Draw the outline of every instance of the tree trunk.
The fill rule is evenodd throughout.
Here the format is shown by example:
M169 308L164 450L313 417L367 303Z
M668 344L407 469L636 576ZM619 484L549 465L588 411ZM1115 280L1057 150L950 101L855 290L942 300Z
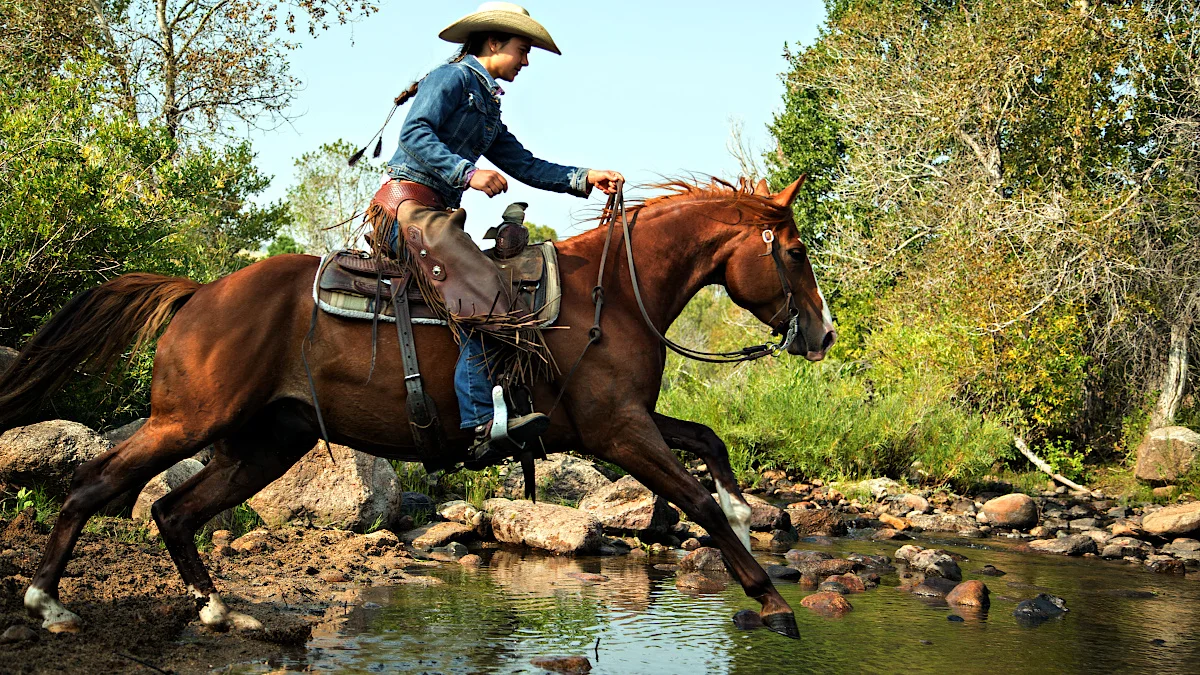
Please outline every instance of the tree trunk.
M1166 368L1159 397L1151 417L1150 428L1154 429L1171 425L1182 401L1187 381L1188 361L1188 343L1191 326L1190 320L1178 320L1171 326L1171 339Z
M163 57L163 86L162 109L165 125L169 135L172 139L176 138L178 129L181 119L181 113L178 106L176 86L178 75L178 57L174 48L174 22L168 22L167 13L167 0L158 0L156 4L156 14L160 32L160 45Z

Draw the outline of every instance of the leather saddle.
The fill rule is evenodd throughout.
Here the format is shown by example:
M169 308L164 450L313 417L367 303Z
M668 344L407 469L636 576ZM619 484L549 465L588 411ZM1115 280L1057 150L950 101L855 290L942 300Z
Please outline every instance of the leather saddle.
M390 278L403 276L403 265L389 259L380 259L367 252L352 250L342 250L327 254L322 260L314 285L314 300L323 312L351 319L371 320L377 315L381 321L396 322ZM503 278L508 278L514 291L524 302L524 306L533 308L541 327L552 326L557 319L560 311L561 289L556 249L551 241L526 246L521 252L506 258L498 257L496 248L483 251L497 267ZM415 284L409 284L407 290L413 325L446 325L433 308L429 307Z

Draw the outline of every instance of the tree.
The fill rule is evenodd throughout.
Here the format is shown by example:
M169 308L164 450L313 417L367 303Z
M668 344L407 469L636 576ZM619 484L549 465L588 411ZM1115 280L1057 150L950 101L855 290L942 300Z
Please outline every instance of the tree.
M290 236L286 234L280 234L274 238L268 247L267 252L268 257L284 254L304 253L304 249Z
M524 224L529 231L529 243L536 243L548 241L553 242L558 241L558 236L555 230L549 226L539 225L527 221Z
M357 149L348 141L340 139L332 143L327 143L295 160L296 182L288 191L288 201L294 221L288 231L307 253L319 254L347 246L357 246L358 214L364 210L381 184L381 168L363 160L350 167L345 159Z

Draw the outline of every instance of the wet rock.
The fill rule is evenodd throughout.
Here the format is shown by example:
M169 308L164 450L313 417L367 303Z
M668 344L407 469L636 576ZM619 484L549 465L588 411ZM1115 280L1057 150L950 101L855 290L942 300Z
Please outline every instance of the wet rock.
M629 531L660 536L667 535L678 521L678 514L665 499L659 497L631 476L625 476L614 483L604 486L585 497L579 504L579 509L597 519L606 531L612 533Z
M152 521L151 508L156 501L202 470L205 466L195 459L188 458L179 462L150 480L139 494L132 510L132 519L143 522Z
M236 539L229 544L233 551L240 553L253 553L268 550L270 546L271 539L269 531L259 529L247 533Z
M832 581L826 580L818 585L817 590L820 592L827 592L836 593L844 596L850 592L848 588L839 581Z
M698 549L702 547L702 546L699 540L695 538L689 538L681 543L681 549L688 551L693 551Z
M841 594L830 592L819 592L807 596L801 600L801 605L820 615L830 617L840 617L852 610L852 606Z
M1003 576L1007 573L989 564L982 567L978 572L978 574L996 577Z
M830 575L839 575L853 572L858 567L857 563L849 560L837 559L831 559L829 560L818 560L803 562L791 563L791 565L797 569L803 574L812 574L822 578L828 577Z
M458 564L464 567L478 567L483 564L483 560L479 555L473 554L467 554L458 559Z
M913 594L925 597L944 598L959 584L953 580L937 577L927 577L911 589Z
M1073 556L1079 556L1088 553L1097 553L1097 545L1093 539L1085 535L1072 535L1053 539L1035 540L1029 543L1029 548L1037 552Z
M766 565L765 570L770 578L777 580L798 582L802 576L800 571L790 566L774 565Z
M1078 519L1070 520L1070 529L1081 532L1083 531L1095 529L1097 526L1097 520L1094 518L1082 518Z
M590 494L612 483L597 469L594 463L585 459L565 454L554 454L543 460L536 460L535 465L538 499L554 502L567 502L578 503ZM524 499L524 475L522 470L510 470L504 478L501 494L514 499Z
M427 520L436 513L436 506L432 498L423 493L414 491L403 491L400 497L400 509L401 513L416 518Z
M679 568L681 572L701 572L709 574L727 574L727 569L721 552L718 548L703 547L689 553L679 561Z
M989 589L982 581L974 580L969 580L956 585L946 596L947 604L986 608L990 606Z
M895 569L891 564L891 560L886 556L882 555L872 555L866 554L852 553L847 555L847 559L859 564L864 569L887 572L892 571Z
M50 497L65 497L76 469L85 462L93 459L111 448L111 444L91 429L79 423L63 420L53 420L8 430L0 436L0 483L25 487L42 486Z
M1167 482L1176 480L1187 473L1197 465L1197 457L1200 452L1200 434L1180 425L1155 429L1148 432L1137 448L1136 455L1135 477L1150 482Z
M1149 543L1130 537L1112 537L1105 545L1101 551L1100 556L1107 559L1114 559L1130 557L1144 558L1153 552L1153 548Z
M751 630L759 628L763 626L763 622L760 615L756 612L752 610L747 609L738 611L733 617L734 626L741 630Z
M884 477L863 481L857 484L857 489L862 490L869 491L872 497L878 500L883 498L890 494L899 494L903 492L902 486L894 480Z
M821 551L809 550L791 549L784 556L790 564L803 563L815 561L828 560L834 558L831 554Z
M818 510L804 510L800 511L790 510L788 514L798 537L813 536L840 536L846 534L846 527L837 513L830 509L820 509Z
M1174 538L1200 532L1200 501L1168 506L1146 515L1142 519L1141 527L1148 533L1163 537Z
M395 470L388 461L334 443L327 452L323 443L319 443L282 476L254 496L248 503L269 526L277 527L289 522L298 521L324 526L333 526L361 533L376 526L392 527L401 514L402 497Z
M752 510L750 526L752 530L766 532L777 530L791 530L791 520L789 514L783 510L754 495L745 495L746 499Z
M1147 557L1145 564L1146 569L1153 572L1163 574L1186 575L1186 569L1185 563L1170 556L1160 555L1152 555Z
M955 581L961 581L962 577L961 570L955 560L943 551L937 550L923 550L912 556L909 562L914 569L929 577L939 577Z
M1038 511L1036 502L1030 497L1022 493L1013 493L985 501L981 512L987 516L988 523L994 526L1025 530L1038 525Z
M915 494L907 493L887 497L888 511L893 515L900 516L908 514L926 514L930 509L930 504L925 498Z
M602 526L596 518L588 513L562 506L519 500L500 505L492 513L492 527L496 540L504 543L521 544L550 551L558 554L594 552L603 544Z
M697 593L720 593L726 589L728 576L720 578L697 572L688 572L677 575L676 580L676 588L682 591Z
M38 633L29 627L23 624L16 624L6 629L0 636L0 644L13 644L37 641L39 637Z
M875 532L871 538L876 541L888 541L892 540L901 541L909 540L912 538L903 532L892 528L884 528Z
M752 549L757 550L778 551L783 550L787 550L790 545L796 543L798 539L794 532L790 530L776 530L769 532L751 531L751 537Z
M1044 593L1040 593L1034 598L1022 601L1018 604L1013 613L1020 623L1035 625L1048 619L1061 616L1068 611L1064 600L1059 597Z
M883 524L894 530L903 531L909 527L908 521L902 518L894 516L886 512L878 515L878 518Z
M835 581L843 586L848 593L861 593L867 590L866 582L856 574L850 573L840 575L830 576L824 581L828 582Z
M402 533L400 539L419 550L429 550L444 546L453 541L472 541L475 537L474 527L455 522L439 521Z
M554 656L552 657L540 657L532 659L531 664L536 667L567 675L581 675L590 672L592 666L589 660L582 656Z
M978 530L974 518L949 514L938 514L913 514L907 517L911 526L922 531L935 532L947 532L956 533L966 530Z
M1177 538L1170 543L1164 546L1162 550L1174 553L1185 552L1195 552L1200 551L1200 541L1189 538Z

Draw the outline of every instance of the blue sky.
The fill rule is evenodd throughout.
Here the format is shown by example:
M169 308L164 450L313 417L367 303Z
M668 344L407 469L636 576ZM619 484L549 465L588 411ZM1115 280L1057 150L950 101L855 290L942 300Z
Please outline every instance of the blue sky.
M742 120L748 142L759 151L771 145L766 126L781 107L784 44L811 44L825 15L821 0L649 2L613 1L598 3L527 0L522 4L548 29L563 53L562 57L536 49L515 83L503 83L502 116L509 128L535 155L558 163L622 171L631 184L684 174L733 176L737 166L726 148L732 119ZM478 7L479 1L410 2L382 0L380 12L349 26L334 26L314 39L305 35L290 60L293 71L304 83L290 112L293 123L251 135L261 168L274 179L264 198L282 198L294 178L294 159L338 137L362 145L381 124L396 93L453 54L456 47L435 37L442 28ZM597 192L588 200L540 191L511 180L509 191L493 199L475 190L464 196L469 232L478 237L512 201L529 201L528 220L553 227L563 236L591 226L581 223L603 201ZM406 108L401 108L385 132L383 160L392 154Z

